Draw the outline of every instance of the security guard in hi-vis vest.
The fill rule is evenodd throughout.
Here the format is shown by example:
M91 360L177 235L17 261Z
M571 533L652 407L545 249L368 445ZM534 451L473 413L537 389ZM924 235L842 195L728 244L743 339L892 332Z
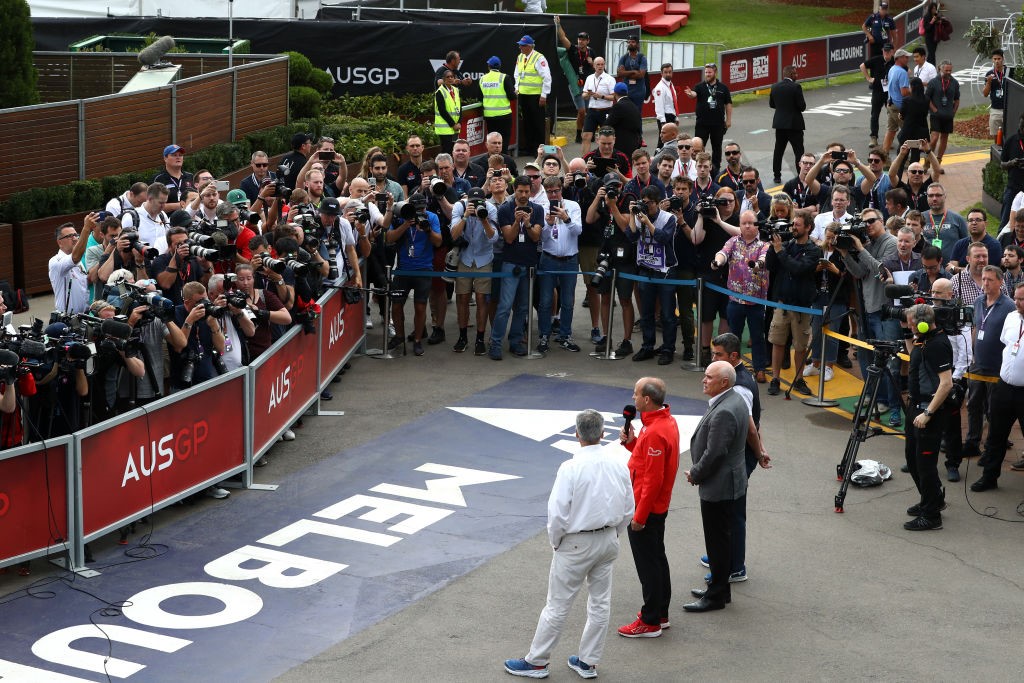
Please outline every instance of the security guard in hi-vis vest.
M552 82L550 68L544 55L534 49L535 41L530 35L524 35L518 42L520 53L517 59L515 74L515 87L519 102L520 126L518 136L518 149L520 154L532 155L539 145L547 143L545 110L547 97L551 90Z
M459 129L459 122L461 115L461 101L459 92L455 85L455 75L449 70L443 74L443 84L435 91L434 106L434 128L439 140L443 152L451 154Z
M515 96L514 81L501 71L501 60L496 56L492 56L486 61L490 71L478 80L482 95L483 112L487 133L496 132L500 133L502 137L502 153L506 153L511 136L512 115L510 102Z

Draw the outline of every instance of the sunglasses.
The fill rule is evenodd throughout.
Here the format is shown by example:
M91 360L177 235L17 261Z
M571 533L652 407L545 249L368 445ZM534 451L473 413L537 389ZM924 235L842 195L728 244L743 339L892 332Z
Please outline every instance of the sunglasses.
M682 144L677 146L680 148L685 149L691 149L692 147L692 145L686 144L684 145Z
M724 152L725 156L739 156L741 152L737 151L728 151Z
M909 169L909 174L916 175L923 175L925 174L925 170L917 170L911 169L910 171Z
M755 179L745 179L741 182L745 185L749 184L756 185L758 181Z
M872 217L872 218L863 219L863 222L868 225L870 225L880 220L880 219L876 217Z
M265 168L269 166L269 163L254 163L253 165L256 167L261 168Z
M539 179L541 177L538 173L537 175L531 174L526 174L526 176L532 180L537 179Z

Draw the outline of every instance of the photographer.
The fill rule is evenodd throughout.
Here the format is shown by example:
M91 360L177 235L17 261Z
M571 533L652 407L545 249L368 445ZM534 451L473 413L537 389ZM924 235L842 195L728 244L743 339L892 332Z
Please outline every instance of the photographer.
M179 352L170 354L171 366L171 384L175 391L194 386L217 376L214 361L214 352L222 358L225 352L225 337L216 317L211 315L213 306L207 296L206 288L201 282L191 281L183 286L181 293L183 303L175 307L174 320L186 338L186 346Z
M167 232L166 239L167 251L154 259L148 266L149 277L157 282L158 286L167 298L178 304L182 301L184 285L190 282L206 282L213 268L208 261L190 255L190 246L188 242L188 229L183 227L172 227ZM122 255L131 252L123 235L118 242L118 248Z
M862 227L847 226L841 231L836 243L836 249L842 256L847 270L859 285L863 314L857 330L862 341L886 338L881 313L882 306L887 300L884 293L884 277L879 275L881 262L892 257L896 254L896 238L886 231L879 211L875 209L866 209L861 212ZM894 405L899 398L895 388L884 382L879 388L878 403L874 408L879 413L888 412L890 403ZM873 357L872 353L862 350L857 354L862 378L866 379L869 362ZM866 246L862 240L862 236L868 239Z
M727 270L712 267L716 257L730 238L740 234L738 214L735 210L736 200L733 191L728 188L720 188L714 197L701 194L698 199L698 213L692 232L692 240L698 252L698 276L704 280L720 287L726 287ZM728 296L705 287L701 295L701 313L700 330L701 362L709 363L713 321L718 316L719 320L718 334L728 332ZM698 173L705 163L702 158L698 163ZM696 184L699 191L699 178Z
M159 182L154 182L147 187L147 199L137 211L127 212L121 216L121 223L124 231L137 233L141 241L159 250L166 249L165 232L169 224L168 215L163 211L168 202L169 191L167 186ZM183 196L181 204L186 204ZM191 183L191 176L187 179Z
M190 216L197 221L202 221L213 222L217 219L216 210L221 201L220 196L215 183L211 181L201 187L198 194L192 202L185 207Z
M826 229L825 237L821 245L823 256L818 262L815 271L816 298L811 306L818 308L823 308L830 303L827 323L830 330L838 331L847 314L850 295L850 280L846 275L846 266L839 252L835 250L835 241L841 229L840 223L831 223ZM803 372L803 377L816 376L821 372L821 336L823 332L824 316L814 316L812 320L811 365L806 366ZM834 377L833 367L838 358L839 342L830 336L826 341L824 375L826 383Z
M844 225L849 223L855 217L847 211L850 204L850 195L849 190L844 184L830 189L831 201L831 208L818 214L814 217L813 230L811 234L811 240L819 244L823 239L826 226L831 223L836 222Z
M441 245L442 240L440 222L436 214L426 210L426 199L422 194L414 193L407 202L400 206L394 224L386 234L387 244L396 244L398 251L398 266L400 270L429 272L432 267L435 249ZM392 306L392 318L396 332L388 344L389 351L401 347L404 356L406 339L404 306L410 289L414 292L413 346L415 355L423 356L422 338L425 330L426 310L431 288L431 278L421 276L401 276L395 275L391 284L393 301Z
M359 258L369 256L371 249L370 238L371 212L360 200L350 199L346 202L340 216L335 212L342 209L338 199L328 198L320 205L320 220L323 227L320 240L319 255L327 262L328 272L323 283L325 287L352 286L361 289L363 284Z
M243 292L238 291L235 285L235 274L217 274L211 276L208 286L208 295L215 306L227 309L227 315L216 316L225 339L225 352L222 359L226 370L230 371L249 364L252 359L250 352L249 342L256 332L255 315L247 306L247 298Z
M246 338L250 360L256 359L272 345L272 325L289 326L292 322L292 317L281 301L272 293L266 290L256 288L255 274L252 266L248 264L239 264L235 270L234 287L230 290L225 286L224 303L214 302L220 305L227 305L231 314L231 318Z
M84 264L90 285L90 302L103 297L103 284L108 278L100 279L99 272L101 268L116 252L116 242L121 230L120 221L112 216L103 220L98 227L99 231L99 244L88 247L86 251ZM135 259L131 259L130 263L135 264ZM144 269L144 260L141 265Z
M664 195L662 189L649 183L641 192L640 201L630 205L631 219L629 225L631 239L637 241L637 274L652 280L663 280L668 278L670 271L676 264L676 257L673 245L676 228L676 219L672 213L660 209L659 204ZM675 312L675 286L656 282L640 281L639 288L643 342L641 348L633 357L634 361L648 360L658 354L658 365L667 365L672 362L675 346L677 327ZM662 330L663 345L655 352L654 348L656 333L655 319L656 305L660 301L661 306Z
M252 256L249 243L256 234L248 225L240 222L240 212L236 206L227 202L220 202L215 210L216 230L212 233L220 248L226 245L221 245L218 233L222 233L227 239L227 245L234 245L234 258L219 258L213 263L214 271L221 274L232 271L235 264L242 263L248 263ZM229 254L232 250L226 250Z
M697 219L697 206L693 180L686 176L676 176L672 182L672 195L661 203L661 208L672 212L675 217L676 225L673 246L678 264L669 275L670 279L681 280L693 280L696 276L698 256L693 240L693 226ZM682 359L687 362L694 361L694 343L695 339L694 308L697 290L695 286L678 285L675 290L682 340Z
M453 350L459 354L468 347L469 306L471 293L476 295L476 339L473 354L480 356L487 354L485 339L488 311L487 298L491 291L492 262L494 258L494 245L499 239L496 207L485 200L482 188L472 188L465 201L459 201L453 209L451 233L453 240L464 245L459 254L458 272L485 275L489 277L462 277L457 279L455 285L459 331L459 337Z
M56 310L67 313L82 313L89 305L88 276L80 262L86 250L89 234L96 225L97 213L90 213L85 218L81 233L70 223L64 223L56 229L56 240L59 251L48 261L48 271L51 287L54 294L54 306Z
M600 317L600 298L597 288L593 286L591 273L595 271L597 264L597 258L603 239L603 224L589 222L583 212L584 207L589 208L594 199L599 183L598 179L589 172L585 161L580 156L569 161L569 170L564 180L563 195L566 199L576 202L581 209L582 231L578 239L579 266L582 272L585 285L585 298L582 306L589 309L592 328L590 336L591 343L600 343L603 339L601 332L603 322Z
M97 351L93 358L93 373L89 378L89 424L94 424L113 417L120 412L118 402L118 390L122 380L123 370L127 370L130 378L138 379L146 376L146 368L141 356L141 341L137 338L132 339L132 328L126 323L113 320L116 310L111 306L105 306L98 301L95 305L96 331L93 338L96 342Z
M732 292L762 299L766 297L768 289L769 273L766 267L766 255L770 245L759 238L756 212L749 210L740 215L740 234L730 238L714 256L711 265L713 271L727 270L727 289ZM752 349L752 357L755 376L763 381L767 362L763 329L765 306L761 304L730 296L727 305L727 318L730 330L737 336L742 336L744 326L748 325ZM778 373L774 379L769 393L778 393Z
M910 353L908 428L906 432L905 454L908 468L920 495L920 501L906 510L914 519L904 524L906 530L917 531L942 529L941 510L945 508L944 495L938 474L938 460L943 426L956 413L959 424L958 410L946 405L946 399L953 387L952 378L953 352L946 334L936 326L935 311L927 304L917 304L906 310L907 322L913 332L914 340Z
M603 225L604 239L598 257L597 273L602 274L596 286L601 298L601 321L610 322L612 295L618 296L621 311L623 340L615 351L617 357L634 354L631 339L634 322L634 310L632 302L633 282L622 278L616 278L616 293L611 293L611 269L621 273L635 274L636 266L635 245L627 233L629 229L629 213L623 211L636 196L622 194L622 183L617 173L611 172L604 176L593 200L587 210L586 219L587 223ZM599 343L595 350L602 353L612 341L606 337L603 343ZM602 264L606 264L602 273Z
M148 404L164 395L165 367L165 348L169 348L173 354L180 352L186 346L186 337L173 319L173 308L167 316L159 309L145 305L133 307L127 321L133 330L133 336L139 339L142 345L140 352L145 368L145 375L138 377L122 374L118 392L120 401L127 409ZM156 289L151 284L147 289Z
M815 275L819 264L823 259L823 251L809 238L812 224L810 211L801 210L796 212L789 230L788 241L783 242L784 233L774 231L771 236L771 246L766 259L768 268L777 283L775 293L779 302L792 306L809 307L813 301L817 291ZM810 339L812 318L810 314L780 308L774 312L769 332L769 341L772 345L772 367L773 377L767 393L774 395L778 394L783 357L788 336L792 336L796 364L792 389L807 396L813 394L802 377L803 363L806 359Z
M538 276L539 296L538 316L540 337L537 351L547 353L552 326L552 307L556 286L558 290L559 309L557 344L567 351L577 352L581 350L572 337L573 312L578 268L578 239L582 230L582 220L580 207L576 202L562 198L562 181L556 177L548 177L543 180L548 206L545 222L542 226L541 253L539 260L539 270L545 272Z

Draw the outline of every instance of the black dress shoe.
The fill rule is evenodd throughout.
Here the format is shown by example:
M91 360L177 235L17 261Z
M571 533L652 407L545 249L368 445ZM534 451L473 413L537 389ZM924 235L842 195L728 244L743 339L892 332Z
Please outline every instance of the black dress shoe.
M852 369L852 362L849 357L849 356L845 354L840 354L836 361L836 364L841 367L847 369Z
M986 476L983 476L970 486L971 490L975 492L980 492L997 488L997 479Z
M704 612L725 609L725 603L721 602L709 601L706 596L698 599L697 601L682 605L684 610L690 612Z
M701 598L705 598L707 591L706 589L691 589L691 593L694 597ZM731 603L731 597L725 599L726 604Z

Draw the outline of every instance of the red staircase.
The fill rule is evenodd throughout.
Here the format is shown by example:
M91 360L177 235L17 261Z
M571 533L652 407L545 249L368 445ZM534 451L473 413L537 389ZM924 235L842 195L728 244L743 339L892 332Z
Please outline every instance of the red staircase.
M587 0L586 7L588 14L610 14L613 20L633 20L638 22L644 32L656 35L668 35L687 24L690 11L690 2L669 2L665 0Z

